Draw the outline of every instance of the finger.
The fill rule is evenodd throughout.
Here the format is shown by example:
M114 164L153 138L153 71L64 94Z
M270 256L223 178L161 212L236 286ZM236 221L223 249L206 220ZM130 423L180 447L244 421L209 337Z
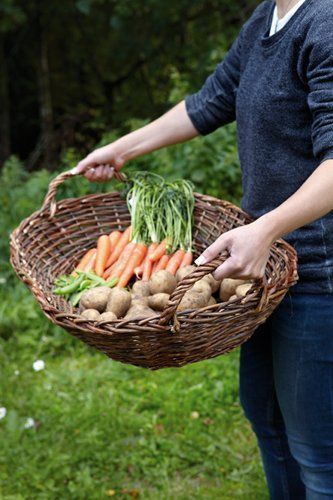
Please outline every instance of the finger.
M225 237L225 235L222 235L212 244L195 260L195 264L198 265L202 265L211 261L224 251L228 250L227 241Z
M92 168L88 170L83 174L85 178L92 182L95 182L95 175L96 169L94 168Z
M71 171L74 174L81 174L86 172L96 166L96 162L91 155L88 155L88 156L79 162Z
M230 257L212 273L214 278L219 281L226 278L237 278L241 276L238 276L240 272L238 268L235 264L234 260Z

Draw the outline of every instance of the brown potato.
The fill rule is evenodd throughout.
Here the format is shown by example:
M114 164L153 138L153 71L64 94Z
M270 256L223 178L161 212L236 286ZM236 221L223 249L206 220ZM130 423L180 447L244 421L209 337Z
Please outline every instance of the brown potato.
M81 316L88 320L99 321L100 317L100 313L96 310L94 309L85 309L81 314Z
M176 274L176 278L178 282L180 281L186 276L193 272L196 268L194 265L189 265L179 268Z
M136 296L141 296L146 297L150 295L150 290L149 283L146 281L136 281L133 285L132 290L132 294Z
M241 285L236 288L236 294L238 298L243 298L252 287L252 283L248 283Z
M210 285L207 280L202 279L197 282L194 285L190 290L191 291L196 292L202 294L205 298L207 304L212 294L211 286Z
M217 303L216 299L212 296L211 296L207 305L215 305Z
M150 308L146 306L142 305L133 305L128 311L125 317L123 318L126 320L136 320L148 318L154 316L156 316L157 313Z
M111 294L111 289L106 286L101 286L85 291L82 295L80 301L80 306L84 309L94 309L102 313L105 309L108 301Z
M169 272L165 270L161 270L154 273L149 280L150 292L153 296L158 293L166 293L171 294L174 290L176 288L177 282L176 278Z
M149 297L148 300L148 305L153 309L158 311L162 311L166 306L168 303L170 295L165 293L160 293Z
M215 279L212 274L205 275L202 279L208 282L210 285L212 292L213 293L214 293L219 289L221 282L221 280L215 280Z
M115 288L112 292L107 303L106 312L113 312L117 318L123 317L126 313L130 307L131 303L131 293L123 288Z
M236 294L232 295L229 299L229 301L233 300L238 298Z
M247 282L244 280L238 280L229 278L225 278L222 282L220 286L219 296L222 302L223 301L228 301L231 296L235 294L235 291L238 286L243 284Z
M135 305L140 304L146 306L148 306L148 301L150 297L146 296L134 295L132 294L131 304L130 308L131 307Z
M105 312L100 315L99 321L113 321L117 320L117 316L114 313L109 311L110 312Z
M186 292L183 298L178 306L177 311L183 311L189 309L197 309L206 306L208 301L207 300L205 296L205 294L199 293L195 291L189 290L191 291Z

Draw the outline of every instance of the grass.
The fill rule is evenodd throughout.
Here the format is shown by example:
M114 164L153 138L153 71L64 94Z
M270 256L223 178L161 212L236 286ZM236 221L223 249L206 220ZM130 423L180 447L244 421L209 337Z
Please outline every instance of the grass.
M0 291L0 406L7 407L7 415L0 422L0 498L4 500L39 499L101 499L111 497L119 498L170 499L266 499L267 495L255 440L238 402L238 352L177 370L170 369L153 372L117 363L94 351L51 324L45 319L27 290L20 284L15 283L6 291ZM33 371L32 364L37 358L45 360L45 369L39 372ZM34 427L25 429L26 418L34 418Z

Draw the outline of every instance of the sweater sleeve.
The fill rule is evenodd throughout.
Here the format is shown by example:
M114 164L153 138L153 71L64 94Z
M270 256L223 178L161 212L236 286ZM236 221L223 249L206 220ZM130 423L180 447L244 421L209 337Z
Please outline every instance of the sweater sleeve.
M308 98L308 104L313 118L312 127L312 133L313 151L316 158L321 162L333 158L333 42L332 29L333 15L328 15L325 19L317 23L314 29L309 31L310 43L307 61L308 62L306 76L309 91Z
M242 40L242 30L224 59L217 67L212 75L210 75L199 92L186 97L185 101L187 112L194 126L201 135L206 135L212 132L221 126L235 120L235 106L236 94L239 82L240 74L240 55Z

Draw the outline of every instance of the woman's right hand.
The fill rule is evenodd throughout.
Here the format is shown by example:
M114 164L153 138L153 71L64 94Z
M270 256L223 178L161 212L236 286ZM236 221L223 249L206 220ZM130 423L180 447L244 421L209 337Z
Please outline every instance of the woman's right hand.
M97 149L88 154L85 158L80 161L75 168L71 169L73 174L83 174L89 181L98 182L103 182L111 179L116 171L120 170L125 165L125 160L117 150L113 142L108 145Z

